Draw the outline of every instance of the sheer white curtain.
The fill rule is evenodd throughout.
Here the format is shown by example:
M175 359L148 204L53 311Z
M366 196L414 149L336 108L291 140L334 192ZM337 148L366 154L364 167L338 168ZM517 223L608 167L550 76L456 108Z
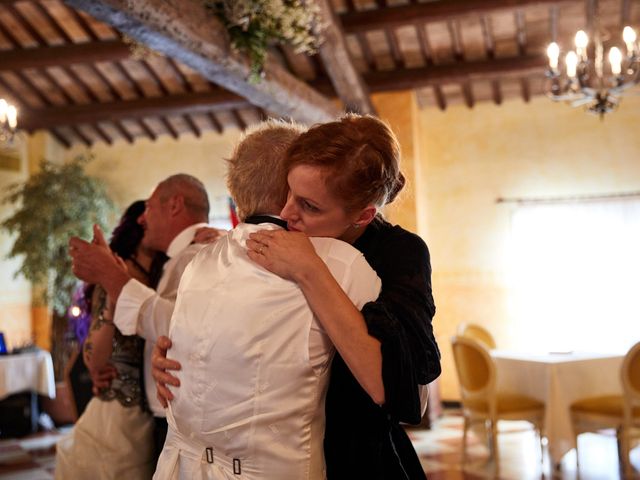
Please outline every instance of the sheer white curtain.
M596 200L572 202L518 205L512 217L509 250L510 312L512 321L509 326L511 336L520 347L530 350L557 351L623 352L640 339L640 198L633 197L628 199Z

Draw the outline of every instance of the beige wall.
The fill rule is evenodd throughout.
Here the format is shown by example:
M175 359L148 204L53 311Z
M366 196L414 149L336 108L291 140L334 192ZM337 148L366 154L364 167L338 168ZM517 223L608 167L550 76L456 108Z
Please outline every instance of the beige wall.
M87 167L88 173L104 180L112 198L122 210L134 200L147 198L157 183L171 174L180 173L187 173L195 176L204 182L212 202L212 214L217 215L223 214L222 209L227 207L226 200L227 194L224 177L226 169L224 159L230 155L233 146L241 133L235 129L227 129L223 136L213 132L204 133L200 139L186 134L178 141L168 136L163 136L154 141L143 139L137 140L133 145L120 141L111 146L99 142L92 148L77 146L65 152L65 159L70 159L80 154L93 154L95 158Z
M470 110L464 107L453 107L444 112L431 109L419 112L415 126L418 130L420 157L417 167L418 217L419 231L431 248L434 290L438 310L434 323L442 351L444 372L441 383L443 398L458 398L457 382L451 357L449 340L459 322L474 322L486 326L495 334L499 347L514 347L508 332L510 318L507 310L504 248L508 233L512 204L495 204L498 197L526 197L565 196L636 191L640 190L640 136L638 132L640 97L625 97L618 111L609 115L604 121L562 104L554 104L546 98L536 98L528 105L518 101L505 102L501 107L483 103Z

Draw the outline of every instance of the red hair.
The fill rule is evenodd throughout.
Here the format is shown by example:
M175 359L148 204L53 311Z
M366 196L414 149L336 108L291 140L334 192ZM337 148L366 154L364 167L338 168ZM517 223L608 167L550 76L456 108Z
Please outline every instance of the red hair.
M403 187L405 180L399 168L400 146L395 136L388 126L380 120L372 116L362 116L354 114L349 114L336 121L315 125L293 142L286 155L285 166L288 172L297 165L317 166L326 171L325 181L329 191L343 201L345 210L350 211L372 205L379 207L392 202Z

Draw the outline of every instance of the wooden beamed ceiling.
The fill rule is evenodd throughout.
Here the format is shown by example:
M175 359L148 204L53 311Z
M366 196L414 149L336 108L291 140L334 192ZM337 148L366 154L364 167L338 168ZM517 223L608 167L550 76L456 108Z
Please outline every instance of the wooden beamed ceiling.
M545 47L552 38L567 46L574 31L587 26L590 0L353 0L317 0L326 28L320 54L311 57L295 53L288 46L272 48L262 83L248 83L249 65L245 58L231 50L225 30L196 0L0 0L0 94L19 105L19 126L27 130L46 129L63 144L124 141L133 142L138 137L179 136L187 132L197 136L209 130L221 133L228 127L242 128L270 115L288 117L309 123L330 119L344 109L375 114L369 94L399 90L415 90L420 108L445 108L458 102L471 107L485 100L498 105L513 97L526 100L545 91ZM640 24L640 3L636 0L599 0L600 23L614 32L624 23ZM127 36L153 48L158 54L133 55Z

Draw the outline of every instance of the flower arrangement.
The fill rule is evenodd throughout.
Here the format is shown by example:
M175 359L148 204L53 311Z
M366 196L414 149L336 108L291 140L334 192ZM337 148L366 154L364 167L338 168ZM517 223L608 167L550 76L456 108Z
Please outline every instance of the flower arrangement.
M251 81L258 81L263 75L263 69L269 45L275 43L288 44L292 46L295 52L312 54L316 52L320 42L320 8L311 1L297 0L205 0L205 6L219 18L229 33L233 48L248 55L251 62Z

